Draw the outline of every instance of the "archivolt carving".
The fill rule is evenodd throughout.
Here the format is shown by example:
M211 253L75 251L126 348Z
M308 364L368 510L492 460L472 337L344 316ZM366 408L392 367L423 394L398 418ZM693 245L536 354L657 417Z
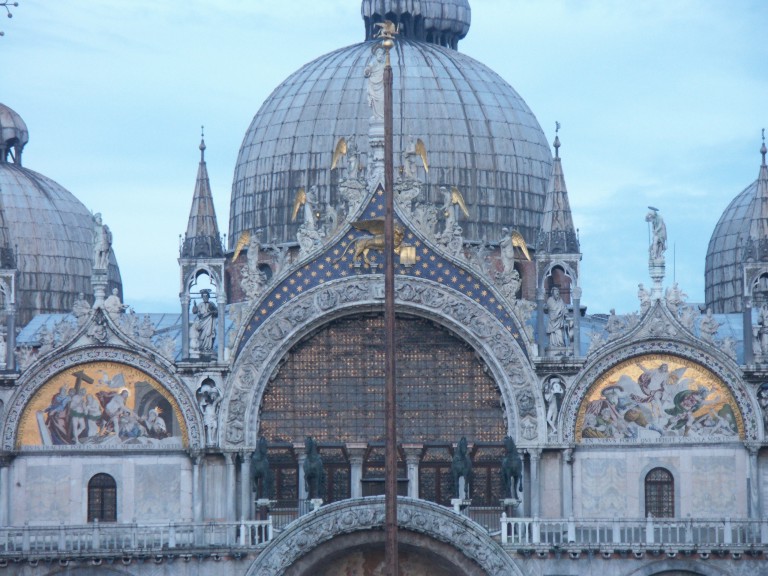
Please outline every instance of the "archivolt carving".
M318 326L363 307L380 309L381 276L360 276L325 284L304 293L270 317L253 335L243 349L232 372L231 383L222 407L226 443L233 446L255 446L258 432L258 410L268 377L273 374L281 359L300 338ZM491 313L475 302L439 284L417 278L396 278L396 296L400 311L407 311L433 320L449 328L475 348L490 368L507 407L507 426L511 434L520 437L517 430L522 414L517 413L516 393L536 381L526 361L521 345ZM544 407L538 402L534 409L526 408L526 414L532 415L536 430L543 421ZM538 436L534 433L531 440Z
M302 557L321 544L343 534L382 528L385 515L383 497L358 500L347 500L326 506L286 530L269 543L247 572L246 576L268 576L281 574ZM398 498L397 521L399 529L423 534L435 540L455 546L464 555L472 559L490 576L523 575L507 553L475 523L462 516L431 502Z
M87 347L74 349L39 366L30 372L24 374L18 383L18 391L10 401L8 413L3 431L2 441L4 450L14 450L20 418L27 403L48 380L59 372L86 362L107 361L126 364L141 370L151 376L166 388L175 398L186 424L191 448L203 445L199 412L196 402L185 385L174 377L167 368L129 350L107 347Z

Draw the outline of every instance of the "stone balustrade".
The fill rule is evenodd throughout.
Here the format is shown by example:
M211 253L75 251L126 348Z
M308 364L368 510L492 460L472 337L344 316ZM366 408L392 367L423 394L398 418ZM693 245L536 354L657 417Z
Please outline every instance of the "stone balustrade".
M644 519L563 519L511 518L501 514L501 544L526 549L550 548L575 549L632 550L641 549L658 549L673 553L677 550L753 549L759 547L768 546L768 519L754 520L722 518L718 519L655 519L651 517Z
M252 548L268 542L273 536L272 519L233 523L220 522L210 523L121 524L95 522L87 525L0 527L0 559L26 557L97 556L181 553L198 550Z

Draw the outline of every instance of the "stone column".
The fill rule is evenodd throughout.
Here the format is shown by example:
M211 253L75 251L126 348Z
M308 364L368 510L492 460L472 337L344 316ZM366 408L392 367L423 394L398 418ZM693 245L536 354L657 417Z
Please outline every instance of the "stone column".
M226 335L225 328L226 306L227 302L225 290L223 288L223 281L220 289L217 290L217 304L218 308L217 325L216 345L217 351L217 358L219 363L224 363L225 345ZM223 277L223 269L222 271L222 279Z
M749 518L756 520L760 519L760 493L759 474L758 453L760 448L760 444L749 443L745 445L749 455L749 466L748 470L749 480Z
M0 526L7 526L11 525L10 510L11 494L12 486L9 478L10 474L10 466L12 457L3 455L0 459Z
M10 303L6 310L6 348L5 369L8 371L15 371L16 368L15 345L15 324L16 308L15 303Z
M226 522L234 522L236 519L235 500L236 488L236 475L235 462L237 455L233 452L224 453L224 457L226 466L226 483L227 487L226 502Z
M406 462L408 482L408 497L415 498L419 498L419 464L423 448L423 444L403 444L403 448L406 458Z
M540 517L540 496L539 473L541 453L541 449L537 448L530 448L528 451L530 458L530 480L531 496L530 500L531 504L531 517Z
M752 314L752 305L751 298L745 295L743 298L743 313L742 311L743 330L744 364L748 366L754 364L754 357L755 351L753 348L753 337ZM757 353L761 353L760 349Z
M298 489L299 501L307 501L308 495L304 478L304 466L306 459L306 449L304 443L294 443L293 447L297 457L298 463Z
M192 496L193 518L193 522L202 522L203 516L203 489L201 481L201 472L202 456L199 454L192 454L191 457L193 466L192 473Z
M363 463L364 458L367 447L367 443L348 443L346 447L350 463L350 494L351 498L358 498L363 496L362 491Z
M582 289L579 287L574 287L572 291L573 319L573 355L575 358L580 357L580 320L581 316L580 307L580 300L582 293Z
M243 450L240 454L240 474L241 480L240 503L240 520L242 521L253 518L253 495L250 477L250 453Z
M562 464L563 493L562 510L564 518L569 518L573 516L573 470L574 450L572 447L564 450L562 456L563 466Z
M549 343L545 329L545 314L544 310L545 304L544 292L543 285L537 289L536 296L537 317L536 322L537 330L538 356L543 358L546 354L546 349Z
M189 321L189 306L190 302L189 295L186 291L185 293L180 294L181 306L181 326L182 348L182 352L181 356L182 360L186 360L190 358L189 341L189 330L190 326Z

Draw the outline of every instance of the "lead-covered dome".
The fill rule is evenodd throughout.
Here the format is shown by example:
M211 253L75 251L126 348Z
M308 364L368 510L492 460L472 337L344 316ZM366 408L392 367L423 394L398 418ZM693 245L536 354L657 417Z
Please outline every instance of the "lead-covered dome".
M514 89L490 68L448 47L400 34L391 55L394 77L394 130L395 170L399 168L410 136L424 140L428 152L430 168L424 193L427 201L440 202L439 184L458 185L469 207L470 220L459 220L466 240L499 239L504 226L520 230L529 243L533 243L541 218L552 159L548 143L533 113ZM338 138L354 135L363 165L367 163L369 120L371 112L367 102L367 80L363 74L375 42L368 41L332 52L302 67L274 90L253 119L242 144L236 166L231 199L229 237L233 244L243 231L262 229L262 239L281 242L294 242L299 223L290 223L291 209L298 188L317 185L320 202L337 203L338 173L330 170L333 150ZM459 7L467 4L466 0L455 0L428 4ZM446 27L439 21L429 25Z
M75 196L49 178L22 166L19 148L10 163L4 153L0 158L0 244L13 255L18 273L16 297L18 323L23 326L37 313L69 312L79 292L92 297L91 272L93 261L93 218L90 212ZM119 271L115 258L111 254L108 276L110 286L122 290ZM11 109L0 104L0 119L14 117L1 111ZM12 132L4 124L0 127L4 136ZM4 258L2 264L4 268L13 263ZM21 124L16 121L16 126L26 126L14 111Z

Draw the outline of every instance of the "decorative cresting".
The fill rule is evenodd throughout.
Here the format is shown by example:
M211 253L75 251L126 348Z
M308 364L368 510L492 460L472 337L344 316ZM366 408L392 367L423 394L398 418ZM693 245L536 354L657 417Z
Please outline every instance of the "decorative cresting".
M380 276L362 275L320 285L293 297L290 306L284 306L261 322L238 356L222 406L222 420L225 424L225 444L233 447L256 446L258 433L258 413L264 389L281 360L294 344L313 329L337 317L373 309L382 309L383 288ZM398 311L425 317L449 328L475 349L488 366L501 392L506 408L508 430L523 443L534 440L539 435L539 422L543 423L544 410L538 395L531 392L531 383L535 380L520 344L507 327L479 303L442 284L427 279L400 276L396 278L395 286Z
M676 340L657 339L638 341L601 356L587 366L583 374L573 385L564 401L565 408L561 425L564 441L587 443L683 443L690 442L757 441L761 435L758 420L759 410L728 359L722 358L720 354Z
M132 369L146 374L167 392L159 394L177 411L176 415L185 446L193 449L202 445L201 425L199 413L194 399L185 385L176 378L168 367L129 350L106 346L76 348L62 353L34 366L19 379L17 393L11 398L3 432L3 450L11 451L19 446L23 424L22 417L37 399L39 394L50 381L65 373L70 375L74 384L77 372L82 372L90 379L95 372L102 369L122 365L128 370ZM144 448L148 446L123 442L118 444L90 444L73 447L90 449L111 449ZM106 378L110 379L110 371L106 370ZM119 392L125 387L116 387L115 391ZM105 388L109 388L109 383L105 380ZM54 398L47 398L51 403Z
M384 497L349 500L324 506L317 511L303 517L269 543L247 571L247 576L269 576L282 574L291 566L312 550L338 536L358 532L382 529L384 520ZM397 521L399 529L425 535L437 541L449 544L474 561L490 576L523 575L505 551L488 535L487 531L469 519L446 508L430 502L406 498L398 498Z

